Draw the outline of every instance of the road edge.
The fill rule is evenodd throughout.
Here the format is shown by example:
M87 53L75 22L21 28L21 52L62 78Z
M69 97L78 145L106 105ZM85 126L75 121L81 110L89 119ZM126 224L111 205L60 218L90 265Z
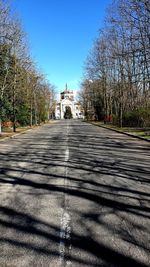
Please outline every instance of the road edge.
M18 133L12 133L12 135L11 136L7 136L1 139L0 138L0 142L1 142L11 139L15 138L15 137L26 133L27 132L31 131L35 129L37 129L43 126L45 126L52 123L52 122L43 124L39 125L35 126L37 127L32 127Z
M150 139L149 139L139 136L125 132L117 130L118 129L110 128L108 127L103 125L99 125L93 122L89 121L83 121L85 122L95 126L110 130L115 132L129 136L135 138L145 141L150 142Z

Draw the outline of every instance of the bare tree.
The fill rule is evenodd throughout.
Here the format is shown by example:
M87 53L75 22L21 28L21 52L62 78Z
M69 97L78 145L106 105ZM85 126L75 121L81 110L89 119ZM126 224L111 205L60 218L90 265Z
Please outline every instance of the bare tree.
M117 0L112 3L107 12L105 27L100 32L88 57L85 68L85 75L87 80L91 79L99 83L99 91L103 99L103 109L106 116L113 113L116 117L119 124L122 128L123 122L123 117L125 113L141 108L149 108L150 84L150 18L148 1L140 0L142 1L134 0ZM99 101L99 105L101 106L101 101Z

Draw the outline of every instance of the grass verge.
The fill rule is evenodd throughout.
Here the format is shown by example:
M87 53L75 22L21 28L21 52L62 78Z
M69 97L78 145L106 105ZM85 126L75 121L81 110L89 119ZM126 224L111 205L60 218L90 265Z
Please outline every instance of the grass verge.
M142 139L150 140L150 129L149 127L145 128L138 128L122 127L122 128L115 126L111 124L104 124L103 122L95 121L88 121L91 123L95 125L100 126L114 130L118 131L118 132L130 134L134 136L140 137L144 138Z

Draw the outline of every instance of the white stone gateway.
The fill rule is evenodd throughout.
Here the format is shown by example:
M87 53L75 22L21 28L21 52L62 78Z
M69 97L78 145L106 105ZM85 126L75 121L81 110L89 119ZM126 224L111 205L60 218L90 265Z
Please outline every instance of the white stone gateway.
M64 119L64 115L67 107L70 107L73 119L83 119L83 110L81 109L81 105L75 101L74 96L74 92L70 90L69 91L66 84L66 89L62 92L60 94L60 101L56 103L55 116L56 119Z

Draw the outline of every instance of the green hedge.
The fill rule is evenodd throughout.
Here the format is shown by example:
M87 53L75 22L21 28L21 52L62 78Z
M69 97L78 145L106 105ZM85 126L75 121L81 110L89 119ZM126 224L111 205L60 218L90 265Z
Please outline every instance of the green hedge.
M141 108L126 112L123 113L122 120L122 126L125 127L150 127L150 108L146 108L142 107ZM115 125L119 125L120 120L119 116L113 115L113 124Z

